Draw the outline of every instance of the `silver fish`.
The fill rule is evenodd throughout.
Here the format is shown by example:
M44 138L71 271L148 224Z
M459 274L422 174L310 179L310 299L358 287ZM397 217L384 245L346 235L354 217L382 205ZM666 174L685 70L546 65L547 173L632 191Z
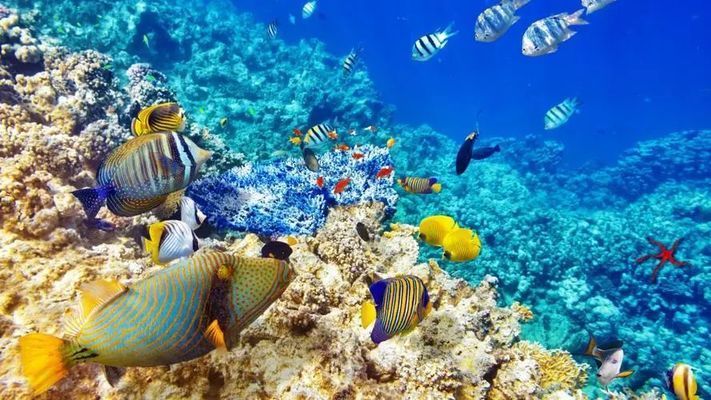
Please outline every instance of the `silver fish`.
M580 18L585 10L581 9L572 14L562 13L536 21L529 26L523 36L522 43L522 54L529 56L537 56L554 53L560 44L571 38L577 33L569 29L570 26L588 24L588 22Z
M590 14L603 8L617 0L582 0L582 6L586 8L586 14Z
M579 102L577 98L566 98L564 101L548 110L545 115L544 120L544 129L549 130L557 128L561 126L567 122L573 114L579 112L578 105L579 107Z
M424 61L428 60L441 50L447 43L449 38L457 34L459 32L452 32L453 22L442 31L438 30L437 32L425 35L419 38L414 44L412 50L412 58L417 61Z
M305 19L309 18L314 12L316 8L317 4L317 0L315 0L305 3L302 9L302 18Z
M174 214L168 219L175 220L179 220L187 224L191 230L195 230L199 228L206 219L206 215L200 211L196 203L190 198L186 196L183 196L180 201Z
M485 42L493 42L500 38L510 27L521 18L514 13L531 0L502 0L500 3L486 9L478 16L476 24L474 37L476 41Z
M584 354L593 357L596 361L598 368L596 376L599 383L606 387L610 382L616 378L625 378L631 376L635 370L627 370L620 373L624 356L624 352L622 349L623 342L618 340L609 345L604 348L598 347L595 338L591 336Z

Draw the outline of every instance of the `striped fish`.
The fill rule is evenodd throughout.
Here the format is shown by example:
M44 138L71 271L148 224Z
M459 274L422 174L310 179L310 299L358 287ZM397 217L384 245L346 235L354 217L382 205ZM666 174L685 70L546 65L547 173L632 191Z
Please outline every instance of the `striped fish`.
M267 27L267 34L270 39L275 39L277 35L278 31L278 24L277 20L273 20Z
M106 365L107 376L115 376L117 367L151 366L168 365L198 358L217 348L229 349L237 343L238 334L278 299L291 281L293 272L286 262L274 259L238 257L224 253L215 252L196 256L169 267L129 287L115 281L102 280L82 285L79 311L74 319L68 321L65 339L35 332L19 339L22 370L36 394L44 392L68 374L70 367L83 362L91 362Z
M573 114L579 112L578 108L579 102L577 98L566 98L564 101L547 111L544 118L544 129L549 130L557 128L561 126L567 122Z
M206 219L206 215L202 213L195 202L189 197L183 195L178 203L174 213L167 219L174 220L179 220L187 224L191 230L195 230L199 228Z
M426 194L437 193L441 192L441 185L436 178L428 178L408 177L403 178L399 178L397 181L400 186L406 191L412 193Z
M531 0L502 0L500 3L486 9L478 16L475 28L475 32L474 36L475 40L482 42L493 42L500 38L515 23L521 18L514 13Z
M437 32L425 35L419 38L414 44L412 50L412 59L418 61L424 61L428 60L440 51L447 43L450 38L459 32L450 32L453 26L452 22L446 29L442 31L438 30Z
M184 189L196 176L203 163L211 156L211 152L202 149L189 139L177 133L156 133L136 137L128 141L111 152L101 165L97 173L98 187L79 190L72 192L82 203L89 222L101 227L95 217L101 207L106 203L111 212L120 216L134 216L151 210L162 204L170 193Z
M588 24L588 22L580 18L585 10L581 9L572 14L562 13L536 21L529 26L523 35L522 44L522 54L529 56L537 56L554 53L558 49L558 45L571 38L577 33L569 29L570 26Z
M305 3L302 9L302 18L305 19L309 18L314 12L316 8L317 4L317 0L315 0Z
M185 119L184 112L177 103L168 102L158 104L142 109L132 121L131 128L134 135L138 136L152 133L178 131L179 132L185 129Z
M150 225L147 230L147 237L142 238L145 250L151 255L152 261L156 264L162 265L181 258L188 257L198 250L198 240L190 226L182 221L172 220L154 223Z
M360 54L362 51L362 47L357 49L352 49L351 51L344 60L342 65L343 71L344 76L346 77L350 75L355 67L359 59Z
M321 123L313 126L307 131L302 142L303 142L304 146L313 147L320 145L328 140L335 140L337 136L335 129L329 124L325 123Z
M371 338L376 345L387 340L398 334L406 334L413 330L431 311L432 307L426 287L420 278L409 275L380 280L369 287L373 301L364 303L361 312L361 321L364 328L368 326L375 320L375 325L371 333Z
M677 363L673 368L668 371L665 380L670 391L673 392L678 400L695 400L699 399L697 392L698 389L697 382L691 367L687 364L681 363Z

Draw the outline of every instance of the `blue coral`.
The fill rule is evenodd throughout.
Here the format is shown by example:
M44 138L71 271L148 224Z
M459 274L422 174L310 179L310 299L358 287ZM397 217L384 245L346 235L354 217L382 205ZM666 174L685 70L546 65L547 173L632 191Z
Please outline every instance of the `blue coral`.
M209 223L218 228L252 232L264 235L311 234L324 224L329 207L370 202L381 202L385 204L387 215L394 214L398 196L393 187L392 176L380 179L374 177L380 169L392 163L387 149L371 146L363 146L357 150L366 156L356 161L352 156L353 151L329 152L320 157L320 169L318 173L309 171L300 157L252 164L234 168L218 176L208 177L194 183L189 190L189 194L207 215ZM350 177L350 183L341 194L333 194L333 187L339 180ZM315 184L320 175L325 179L322 189Z

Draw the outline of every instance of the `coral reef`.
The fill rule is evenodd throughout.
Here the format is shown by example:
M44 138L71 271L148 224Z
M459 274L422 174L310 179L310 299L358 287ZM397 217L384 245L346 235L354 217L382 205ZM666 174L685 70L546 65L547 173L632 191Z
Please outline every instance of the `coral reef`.
M306 168L297 151L296 158L251 164L233 169L219 176L208 177L194 183L187 192L199 205L213 226L268 235L311 234L324 224L328 208L333 206L377 201L386 204L385 213L390 216L394 213L397 195L392 186L392 177L376 178L377 171L392 163L387 149L370 146L362 146L356 150L365 156L357 161L352 156L352 151L328 152L319 158L320 171L314 173ZM342 193L334 194L333 187L338 181L350 177L350 182ZM319 187L316 182L319 177L323 177L323 186Z

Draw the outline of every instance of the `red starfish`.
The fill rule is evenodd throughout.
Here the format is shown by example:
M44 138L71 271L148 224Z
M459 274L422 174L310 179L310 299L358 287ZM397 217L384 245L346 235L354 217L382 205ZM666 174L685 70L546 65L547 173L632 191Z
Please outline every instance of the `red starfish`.
M651 282L656 283L658 273L666 262L669 262L678 267L689 265L688 263L676 260L674 254L683 238L681 238L676 240L670 249L667 249L665 245L657 241L650 237L646 237L647 241L651 244L658 246L660 250L660 252L656 254L650 254L644 255L636 259L635 263L639 264L643 263L652 258L660 260L652 273Z

